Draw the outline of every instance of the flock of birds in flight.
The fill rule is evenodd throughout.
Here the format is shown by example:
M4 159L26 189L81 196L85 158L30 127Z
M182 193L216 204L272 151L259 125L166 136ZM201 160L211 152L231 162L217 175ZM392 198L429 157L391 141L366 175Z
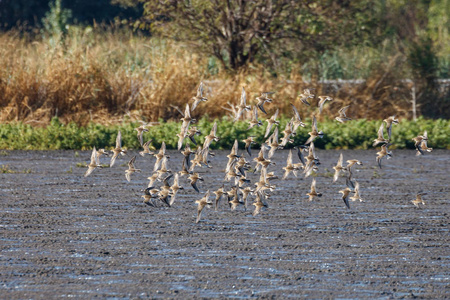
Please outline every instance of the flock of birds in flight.
M252 135L242 141L245 143L245 153L238 154L238 140L235 141L228 158L228 162L225 169L225 180L232 183L227 191L224 184L214 192L214 204L210 196L210 190L207 190L203 197L195 202L197 206L196 224L200 219L204 207L213 205L216 211L221 199L225 197L232 211L242 204L247 209L250 196L253 196L254 216L260 213L263 207L268 207L267 200L276 187L271 182L279 177L273 171L269 171L270 166L275 165L271 160L276 151L295 141L290 138L295 136L298 128L305 126L295 105L291 104L293 115L283 131L283 139L279 139L278 108L270 118L266 119L267 125L264 137L268 139L260 146L259 155L251 160L257 165L253 166L246 156L252 158L251 147L255 142ZM194 137L202 134L194 124L196 120L191 117L191 113L200 103L209 100L204 96L203 83L201 83L191 105L187 104L184 112L177 108L181 115L181 128L178 134L178 149L184 156L180 172L173 172L168 169L168 158L164 140L156 153L150 150L152 140L143 143L143 135L152 124L148 123L136 128L138 138L143 150L138 153L142 156L151 155L156 158L152 175L148 178L149 182L147 188L143 189L143 203L156 208L161 204L171 207L174 203L179 190L185 189L180 184L180 177L186 176L194 190L200 193L199 182L204 180L195 168L211 168L210 158L215 155L210 148L211 143L220 139L217 135L217 122L215 122L210 132L204 139L203 145L199 145ZM292 173L297 177L301 170L306 178L319 169L320 161L315 152L314 142L316 138L321 138L325 135L319 128L314 113L308 140L302 145L293 147L299 159L299 163L294 163L292 150L289 150L282 181ZM346 187L339 191L342 195L342 199L348 209L350 208L349 200L362 202L359 184L353 177L353 168L363 163L356 159L347 160L345 166L342 152L334 169L333 183L337 181L342 173L346 173ZM264 124L258 117L258 110L267 116L264 104L274 102L270 97L273 92L265 92L255 99L259 101L252 107L248 105L245 89L243 88L238 106L230 105L233 118L237 122L246 110L252 114L247 130ZM392 158L392 152L390 151L392 126L399 123L395 115L384 119L373 142L373 147L382 145L375 158L380 169L383 157ZM90 175L96 168L101 168L100 157L109 153L103 149L97 150L94 146L85 176ZM433 150L427 146L428 138L426 130L424 134L413 138L418 156ZM122 137L119 129L109 166L113 167L117 157L128 153L122 146ZM136 155L130 159L124 175L129 182L132 174L141 171L135 167ZM311 106L309 99L314 99L313 89L305 89L298 97L304 105ZM343 123L352 119L345 114L349 106L343 106L334 120ZM313 177L308 200L323 196L316 188L316 179ZM328 96L318 96L318 111L321 115L325 102L334 100ZM427 193L419 192L412 202L416 207L426 204L421 197ZM248 174L259 172L259 179L252 188ZM198 147L194 150L191 149L188 139ZM388 138L383 137L386 129ZM155 186L158 182L162 182L160 187Z

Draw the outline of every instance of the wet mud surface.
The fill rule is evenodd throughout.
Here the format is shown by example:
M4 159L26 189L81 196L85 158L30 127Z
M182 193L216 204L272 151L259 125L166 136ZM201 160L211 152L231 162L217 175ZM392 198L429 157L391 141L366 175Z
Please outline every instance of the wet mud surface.
M351 209L346 209L338 191L345 187L345 178L332 182L332 166L336 164L340 151L316 151L322 162L316 178L318 191L324 195L309 203L307 194L312 178L289 176L287 180L274 180L276 187L268 201L269 207L253 218L251 204L246 212L242 205L232 212L223 199L217 210L205 208L200 222L195 225L196 211L195 200L199 200L207 189L214 190L222 186L228 151L218 151L212 161L213 169L198 169L206 181L199 183L200 195L183 178L181 182L185 189L180 191L173 207L150 207L143 204L140 190L146 187L154 161L153 157L137 157L136 164L144 173L132 174L130 183L124 177L125 164L137 151L117 160L114 167L95 170L89 178L82 177L87 169L75 166L89 161L90 152L58 151L1 151L0 162L5 172L8 167L14 173L0 173L0 299L53 298L59 297L92 298L97 296L107 298L290 298L426 298L435 299L450 298L450 245L449 241L450 187L450 150L438 150L417 158L414 150L393 150L394 158L383 162L383 169L376 168L375 151L342 151L345 159L360 159L365 165L355 167L354 178L361 184L361 195L365 202L350 202ZM288 151L278 150L273 157L277 164L268 168L281 178ZM180 170L182 154L170 151L169 169ZM427 205L417 208L410 202L420 190L429 192L423 197ZM258 175L249 175L253 183L257 181ZM232 185L225 181L225 188Z

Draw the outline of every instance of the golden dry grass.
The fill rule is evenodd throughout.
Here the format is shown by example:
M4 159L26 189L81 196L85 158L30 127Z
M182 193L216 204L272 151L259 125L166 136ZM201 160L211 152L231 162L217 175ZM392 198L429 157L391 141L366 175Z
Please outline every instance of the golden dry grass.
M170 104L182 108L195 94L199 81L205 81L205 88L209 103L200 105L195 112L196 117L207 114L211 117L224 116L224 107L238 103L242 87L246 88L248 103L252 104L261 91L275 91L274 103L267 106L270 111L276 105L282 113L290 112L289 102L301 106L297 96L305 87L314 88L317 95L327 94L336 100L325 107L323 115L334 115L341 106L352 104L347 114L352 117L381 118L394 114L410 118L409 87L400 81L395 72L398 57L391 58L363 84L342 86L335 92L329 93L329 86L318 82L304 83L298 71L294 70L288 74L282 74L275 79L262 65L251 66L238 74L230 74L220 70L213 76L207 70L208 58L194 53L188 45L140 36L122 31L89 28L72 32L63 44L57 43L48 38L30 40L16 32L0 33L0 122L22 121L35 125L46 125L55 114L64 122L73 121L82 125L92 121L104 124L119 123L126 114L134 119L149 121L166 120L180 117ZM302 106L302 115L310 115L316 107L315 99L311 108Z

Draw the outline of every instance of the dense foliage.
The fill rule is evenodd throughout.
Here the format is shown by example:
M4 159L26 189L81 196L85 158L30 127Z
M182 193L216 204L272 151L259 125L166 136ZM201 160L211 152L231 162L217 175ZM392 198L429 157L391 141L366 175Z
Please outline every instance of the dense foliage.
M0 149L13 150L47 150L68 149L87 150L93 147L111 149L115 146L115 140L119 129L122 134L123 146L129 149L141 149L134 128L140 126L139 122L124 121L121 125L105 126L92 123L85 127L81 127L74 123L62 124L58 118L53 118L50 125L43 127L34 127L21 123L13 123L0 125ZM317 139L315 144L318 148L333 149L371 149L372 142L376 137L381 121L368 121L363 119L341 123L329 120L319 123L318 128L324 131L325 135L323 139ZM450 120L428 120L420 118L416 121L401 120L400 124L394 126L392 132L392 148L402 149L406 148L413 149L414 145L411 139L427 130L429 137L428 147L450 149ZM248 123L243 121L233 122L228 116L218 120L218 129L217 134L221 138L219 142L213 142L210 148L219 149L231 149L235 139L239 141L242 150L244 144L240 141L253 134L258 145L253 147L258 148L265 140L263 136L266 125L247 131ZM177 134L180 129L181 122L162 122L158 125L149 127L149 132L144 134L144 141L152 139L152 144L155 148L159 148L162 142L166 143L168 149L175 149L177 144ZM202 144L204 137L209 134L214 122L205 117L199 120L197 126L203 134L195 139ZM302 144L307 140L310 129L309 125L304 128L299 128L292 144L288 147ZM289 120L286 116L280 119L280 133ZM195 148L195 144L190 143L191 147ZM310 120L305 120L309 124Z

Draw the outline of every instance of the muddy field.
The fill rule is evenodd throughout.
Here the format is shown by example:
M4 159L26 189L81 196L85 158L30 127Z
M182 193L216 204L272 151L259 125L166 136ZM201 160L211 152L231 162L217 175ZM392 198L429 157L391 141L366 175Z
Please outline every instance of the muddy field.
M450 298L450 242L449 238L450 190L450 151L438 150L416 158L414 150L393 150L394 158L384 162L382 171L375 166L375 151L342 151L345 159L360 159L365 165L355 167L354 177L361 184L361 195L365 202L350 202L351 209L346 209L338 191L345 187L345 178L332 182L332 167L337 161L340 151L317 150L322 163L316 178L318 191L324 195L309 203L307 195L312 178L290 176L287 180L274 180L276 187L268 201L269 207L253 218L251 205L246 212L242 206L232 212L223 199L218 210L205 208L200 223L195 224L196 210L195 200L199 200L207 189L215 190L222 185L228 152L218 151L212 161L213 169L199 169L206 182L199 183L200 195L183 179L185 190L180 191L173 207L150 207L143 204L141 196L154 162L154 157L137 157L136 167L144 170L142 174L132 174L131 183L127 182L124 175L125 165L134 153L119 159L114 167L96 170L87 178L83 177L86 168L76 166L89 160L90 152L60 151L1 151L0 198L0 299L79 298L225 298L379 298ZM274 157L277 165L268 167L281 177L288 151L279 150ZM180 171L181 154L170 151L169 168ZM423 197L427 205L417 208L410 202L421 189L429 194ZM250 178L254 183L259 176L251 174Z

